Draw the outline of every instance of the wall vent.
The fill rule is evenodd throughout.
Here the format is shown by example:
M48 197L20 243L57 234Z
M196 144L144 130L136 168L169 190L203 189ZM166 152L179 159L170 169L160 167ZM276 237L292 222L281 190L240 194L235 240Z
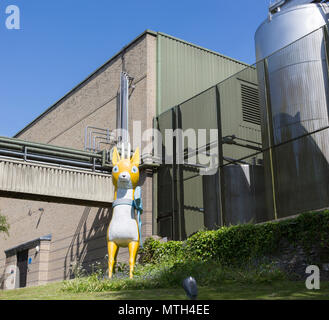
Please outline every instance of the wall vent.
M242 115L243 121L244 121L258 125L262 124L261 123L260 108L260 104L258 92L258 89L244 84L241 84L241 88L242 110Z

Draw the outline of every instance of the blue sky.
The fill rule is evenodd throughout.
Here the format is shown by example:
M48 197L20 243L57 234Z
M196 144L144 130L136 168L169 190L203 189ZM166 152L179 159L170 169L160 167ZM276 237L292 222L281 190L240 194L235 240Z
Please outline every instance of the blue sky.
M102 0L9 0L1 0L0 5L0 104L1 111L0 122L0 136L12 136L89 75L123 47L146 29L163 32L251 64L255 62L254 43L254 34L258 26L266 17L269 0L238 0L232 1L210 0L128 0L124 1ZM7 16L5 12L8 5L16 5L20 8L21 30L8 30L5 25Z

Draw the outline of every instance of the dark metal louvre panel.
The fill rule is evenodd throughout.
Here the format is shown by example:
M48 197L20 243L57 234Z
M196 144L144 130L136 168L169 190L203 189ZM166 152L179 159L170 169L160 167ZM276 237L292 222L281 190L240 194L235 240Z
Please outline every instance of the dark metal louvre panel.
M259 95L258 94L258 89L244 84L241 84L241 88L242 108L242 112L243 120L254 124L259 125L261 124L260 107Z

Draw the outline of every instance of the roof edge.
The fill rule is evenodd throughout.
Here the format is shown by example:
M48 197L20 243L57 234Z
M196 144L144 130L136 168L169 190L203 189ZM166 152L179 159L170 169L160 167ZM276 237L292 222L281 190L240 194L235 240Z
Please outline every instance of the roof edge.
M128 48L134 44L134 43L147 34L155 36L157 36L157 32L153 31L149 29L146 29L145 31L140 34L126 45L103 64L89 75L83 80L69 91L62 97L54 103L38 116L13 136L13 138L17 138L18 137L31 127L45 116L56 108L58 104L66 98L90 79L99 71L103 68L110 63L120 55Z
M246 63L211 50L181 39L161 32L156 32L147 28L145 31L140 34L126 45L103 64L89 75L83 80L69 91L62 97L54 103L32 121L23 128L12 137L17 138L26 131L48 114L52 111L57 108L58 104L68 97L71 94L79 88L90 79L98 72L103 68L110 63L141 38L148 34L157 37L158 35L162 36L178 41L207 52L239 64L249 67L250 65Z
M191 46L196 48L207 52L221 57L229 60L246 66L250 66L250 65L246 63L236 59L230 57L220 53L206 48L192 43L181 39L162 32L157 32L158 35L166 37L177 41Z
M16 254L17 252L32 248L40 243L40 241L50 241L52 240L52 236L50 233L49 235L43 236L40 237L33 240L27 241L21 244L11 248L4 250L5 254L8 256L9 255Z

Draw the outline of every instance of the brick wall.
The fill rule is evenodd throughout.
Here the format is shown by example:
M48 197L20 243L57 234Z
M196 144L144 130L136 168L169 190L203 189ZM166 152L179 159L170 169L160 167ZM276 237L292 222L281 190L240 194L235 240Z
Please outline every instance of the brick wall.
M103 128L116 129L117 94L119 89L120 73L124 62L126 70L134 79L133 83L135 87L131 94L129 104L130 113L129 117L131 134L133 120L141 120L142 130L152 127L152 121L155 114L156 88L156 36L146 32L106 64L93 75L57 103L56 107L47 113L21 133L18 137L26 140L80 149L84 148L84 130L87 125ZM6 238L0 234L0 275L3 274L6 261L4 250L45 235L52 234L52 239L48 249L40 248L49 252L43 254L39 270L32 264L38 262L33 260L27 279L27 285L59 280L70 276L70 265L78 259L86 266L98 261L103 260L107 252L106 233L111 216L111 210L106 208L92 208L72 205L54 204L42 202L0 198L0 211L9 218L10 230L10 236ZM152 175L142 172L141 179L145 211L142 216L143 226L143 236L148 236L152 234ZM128 262L128 249L121 248L117 260ZM143 141L142 148L147 144Z

